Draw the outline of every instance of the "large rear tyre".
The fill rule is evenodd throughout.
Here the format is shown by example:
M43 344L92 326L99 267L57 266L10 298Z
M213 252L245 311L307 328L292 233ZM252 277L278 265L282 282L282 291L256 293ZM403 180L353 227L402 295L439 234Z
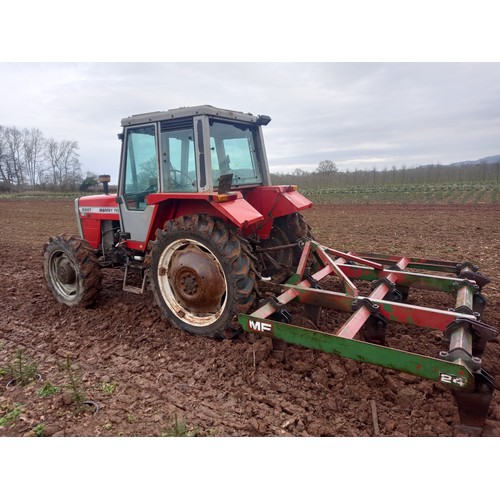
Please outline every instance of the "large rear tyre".
M89 307L94 304L102 287L102 275L96 254L86 241L76 236L62 234L56 237L51 237L44 247L44 273L49 288L59 302L71 307L76 306Z
M181 329L195 335L214 338L233 338L240 329L237 319L238 313L247 313L255 301L255 275L251 269L248 243L236 233L236 230L221 220L205 215L190 215L167 221L164 226L164 230L158 230L152 247L150 273L153 295L161 310L172 323Z

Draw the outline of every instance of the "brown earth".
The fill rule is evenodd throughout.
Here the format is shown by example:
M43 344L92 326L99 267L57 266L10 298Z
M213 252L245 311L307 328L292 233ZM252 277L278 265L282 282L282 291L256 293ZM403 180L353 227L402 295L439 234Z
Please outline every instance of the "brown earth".
M380 436L464 436L452 394L440 384L383 368L360 363L291 345L286 363L270 356L271 344L267 338L250 341L214 341L190 336L170 326L153 303L151 291L139 296L122 291L120 270L104 270L104 288L97 307L86 310L61 306L46 288L42 268L42 246L50 235L77 231L72 201L0 201L0 368L0 416L5 424L0 430L2 436L44 435L49 436L160 436L168 432L174 420L187 426L187 434L203 436L374 436L372 409L375 405ZM500 322L500 211L498 205L455 206L431 206L365 205L361 206L318 206L305 214L317 240L338 249L402 254L474 262L492 281L483 291L488 301L482 320L498 329ZM433 356L441 349L437 332L423 332L401 324L388 331L387 345ZM20 349L37 364L42 379L23 387L11 385L5 369ZM75 412L67 390L68 372L63 363L69 358L87 399L99 404L99 412ZM482 436L500 436L500 397L495 393ZM498 340L489 342L483 359L485 368L497 378L500 373ZM423 298L428 306L453 307L449 297L411 291L410 303ZM343 318L330 311L322 315L321 329L334 331ZM39 392L47 382L62 389L59 393L42 397ZM9 423L4 417L15 415Z

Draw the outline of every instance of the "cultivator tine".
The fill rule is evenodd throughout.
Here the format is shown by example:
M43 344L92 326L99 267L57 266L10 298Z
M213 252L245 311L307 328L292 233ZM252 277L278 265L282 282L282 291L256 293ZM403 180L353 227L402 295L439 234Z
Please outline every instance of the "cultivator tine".
M478 292L473 294L473 311L479 313L477 314L482 315L484 311L486 304L486 298L480 293Z
M312 321L316 326L319 325L321 313L321 308L322 307L310 304L305 304L304 309L305 317ZM321 290L322 288L317 280L309 274L306 274L305 277L310 284L311 288Z
M463 425L475 427L483 425L491 401L494 385L492 377L482 368L481 356L488 341L497 337L498 331L479 320L486 301L480 290L490 280L478 273L477 267L467 262L463 263L373 254L346 253L337 251L310 240L305 243L297 271L288 281L282 294L264 304L250 316L239 314L239 320L244 330L272 337L275 350L284 352L283 341L338 354L351 359L395 369L440 382L453 390ZM443 332L444 350L435 358L423 356L386 347L387 327L391 321ZM334 334L296 326L285 313L287 304L294 301L305 305L307 315L318 325L322 307L352 313ZM410 288L447 292L455 295L455 308L444 310L405 303ZM345 294L323 289L319 282L329 276L335 276L344 284ZM368 297L361 296L353 280L371 281L373 289ZM408 272L409 267L455 274L454 277ZM357 339L358 334L362 334L364 343ZM308 271L312 259L316 260Z
M371 314L368 319L363 326L362 331L363 336L366 341L372 343L381 345L385 345L386 341L387 321L382 317L377 317Z
M482 369L474 373L475 387L472 392L452 391L455 400L457 404L461 423L465 430L480 431L484 426L495 387L493 379L489 373Z

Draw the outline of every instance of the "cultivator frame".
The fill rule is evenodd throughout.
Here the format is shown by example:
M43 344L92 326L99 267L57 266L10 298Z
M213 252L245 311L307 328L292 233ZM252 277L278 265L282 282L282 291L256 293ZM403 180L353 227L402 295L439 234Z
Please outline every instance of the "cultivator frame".
M303 239L298 243L303 249L297 269L284 286L286 290L277 297L265 300L257 310L249 315L239 314L239 322L244 330L272 338L274 350L283 351L288 343L304 346L355 360L404 372L441 383L452 390L463 426L476 429L483 427L494 391L494 380L482 366L482 355L487 343L498 335L498 331L480 320L486 301L480 290L491 280L478 272L478 267L468 262L463 263L377 254L344 253L322 245L311 239ZM442 338L445 348L435 358L385 346L387 324L391 322L402 323L442 332ZM321 308L329 308L352 314L334 334L296 325L287 306L297 302L304 304L304 314L313 324L318 325ZM447 292L455 295L455 308L444 310L410 304L406 302L410 288ZM327 277L337 277L345 293L323 289L321 284ZM353 280L370 281L373 289L369 295L362 297ZM454 276L409 272L408 268L450 274Z

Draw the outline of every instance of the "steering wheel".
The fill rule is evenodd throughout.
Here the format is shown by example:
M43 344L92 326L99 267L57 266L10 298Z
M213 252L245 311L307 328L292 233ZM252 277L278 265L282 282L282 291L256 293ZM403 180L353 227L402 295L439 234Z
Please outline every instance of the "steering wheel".
M157 183L152 183L146 188L142 191L135 193L134 198L135 196L135 203L138 208L141 204L145 203L145 200L146 196L152 193L156 193L158 191L158 187Z
M154 184L150 184L146 189L141 192L147 194L148 194L157 192L158 188L158 186L155 182Z
M172 168L168 170L171 172L169 173L174 173L171 178L175 189L181 188L189 186L192 186L194 182L189 176L180 170ZM181 179L187 179L188 182L183 183ZM176 178L178 173L180 177L178 181Z

